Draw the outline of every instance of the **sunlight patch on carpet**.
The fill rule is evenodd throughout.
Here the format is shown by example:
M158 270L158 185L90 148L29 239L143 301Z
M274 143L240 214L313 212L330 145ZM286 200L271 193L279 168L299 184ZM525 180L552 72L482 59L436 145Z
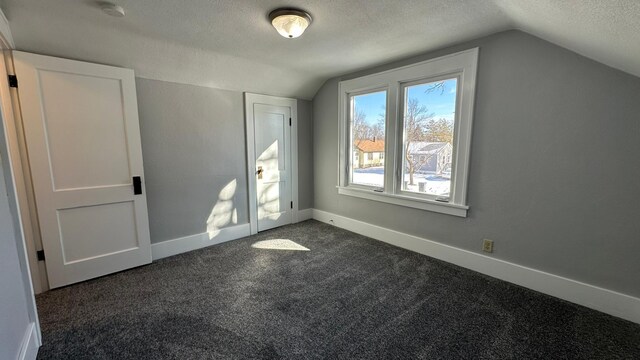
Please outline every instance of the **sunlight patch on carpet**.
M307 248L288 239L273 239L271 240L267 240L259 241L251 245L253 248L264 249L280 250L301 251L311 251Z

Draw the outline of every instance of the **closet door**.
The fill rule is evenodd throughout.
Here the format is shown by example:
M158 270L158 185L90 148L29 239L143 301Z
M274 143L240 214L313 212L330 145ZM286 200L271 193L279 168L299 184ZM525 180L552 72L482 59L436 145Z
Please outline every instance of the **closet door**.
M15 71L18 81L18 91L40 227L50 287L54 288L119 271L151 262L150 242L134 74L132 70L15 51L13 55Z
M291 111L289 107L255 103L254 108L254 126L256 177L257 230L262 231L292 223L292 206L290 206L292 195L290 158L291 128L289 121L291 117Z

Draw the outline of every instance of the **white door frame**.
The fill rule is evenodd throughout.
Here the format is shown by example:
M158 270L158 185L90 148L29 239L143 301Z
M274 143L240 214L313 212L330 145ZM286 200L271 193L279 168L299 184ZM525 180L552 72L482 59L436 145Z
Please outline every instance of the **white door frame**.
M292 177L291 182L291 198L293 202L292 217L292 223L298 223L298 143L297 124L298 120L297 105L297 100L292 98L287 98L249 93L244 93L246 133L248 197L249 213L250 233L255 235L258 231L257 206L257 188L255 172L256 165L255 152L254 109L254 104L261 104L288 107L291 109L291 152L290 156Z
M4 138L0 143L2 147L1 151L6 152L8 160L10 181L7 181L6 185L10 200L14 198L19 225L18 233L21 238L21 243L17 245L20 256L19 260L21 265L23 282L28 285L26 297L28 302L27 306L36 336L36 344L38 348L42 343L41 333L34 293L41 293L39 268L37 263L32 231L32 225L23 170L23 159L20 154L20 145L17 127L19 123L15 117L13 92L10 89L7 75L14 74L13 65L10 59L10 51L15 48L8 20L0 9L0 101L1 105L0 124L4 131Z
M9 100L12 105L12 119L6 124L11 129L7 132L9 152L12 160L12 167L16 181L15 185L19 204L21 209L20 213L31 274L35 295L49 290L45 261L37 261L37 251L43 249L32 182L27 153L26 144L17 88L7 88L9 92ZM4 51L3 61L8 75L15 75L12 53L11 51Z

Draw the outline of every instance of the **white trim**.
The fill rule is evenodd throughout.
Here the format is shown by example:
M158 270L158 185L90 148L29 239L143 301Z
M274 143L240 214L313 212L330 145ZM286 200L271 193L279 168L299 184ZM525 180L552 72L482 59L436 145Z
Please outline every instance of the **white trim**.
M155 243L151 243L152 257L152 261L154 261L167 257L191 251L245 237L250 236L250 225L248 224L237 225L220 229L220 232L214 237L211 240L207 232Z
M338 87L338 120L339 124L338 179L339 194L359 197L458 216L466 217L466 212L458 209L468 207L466 202L469 167L471 137L479 47L444 56L360 77L339 82ZM423 194L407 197L401 188L403 168L403 107L405 102L403 89L409 84L430 82L453 77L457 78L457 86L453 149L453 171L451 181L451 195L447 202L440 202L437 196ZM387 92L385 140L385 165L384 188L380 189L370 188L371 192L365 195L361 192L342 191L348 188L359 188L350 184L351 142L350 128L351 96L383 90ZM425 206L417 206L418 202L425 202ZM451 209L457 207L457 212Z
M313 209L311 208L306 209L298 210L297 215L298 219L297 222L300 222L308 220L313 218Z
M28 326L24 336L20 351L17 360L35 360L37 357L38 349L41 344L40 344L37 333L37 328L36 324L32 322Z
M2 80L0 87L0 96L2 96L3 113L6 112L5 124L8 150L11 160L11 166L15 179L15 186L17 201L20 207L20 215L31 274L35 295L49 289L44 263L37 260L36 252L42 249L32 184L24 134L24 130L18 97L17 89L10 89L6 81ZM7 74L14 75L12 53L5 50L3 58Z
M296 223L299 222L299 195L298 186L299 188L298 179L298 122L297 99L291 99L291 115L292 121L290 134L291 148L291 152L290 156L291 162L291 191L292 189L291 200L293 201L292 216L292 223Z
M375 201L379 201L407 207L409 207L461 217L466 217L469 206L458 205L447 203L442 203L432 200L417 198L405 195L384 193L380 193L370 189L364 189L351 186L349 187L338 187L338 193L342 195L346 195Z
M220 233L210 240L207 232L169 240L151 244L152 256L152 260L154 261L171 256L195 250L218 244L246 237L251 235L249 223L224 228L220 229ZM299 223L313 218L313 208L298 210L297 217Z
M23 282L29 283L27 297L29 301L29 315L31 320L35 325L36 334L39 342L41 341L40 328L34 294L41 290L40 282L41 280L38 261L35 256L36 252L34 246L31 220L26 194L24 174L20 155L17 131L13 108L13 101L8 83L7 77L3 77L0 81L1 119L5 137L0 142L6 146L6 152L11 180L6 184L9 197L15 200L16 211L18 216L19 234L22 246L18 246L18 252L22 251L21 268L23 264ZM4 54L0 58L0 72L4 69L6 73L10 73Z
M560 276L458 248L422 238L320 210L313 209L313 218L362 235L438 259L502 280L512 283L596 310L640 324L640 298L635 297Z
M17 89L9 89L7 81L3 79L0 84L0 97L2 97L3 113L5 120L6 135L12 170L15 180L14 184L18 203L20 208L20 216L22 224L32 281L35 295L49 290L49 286L44 261L37 261L36 251L43 249L41 240L31 174L28 159L24 134L24 129ZM13 60L11 52L5 50L3 59L8 75L15 75Z
M34 279L31 268L33 265L35 272L35 279L40 280L38 271L30 255L31 246L34 242L27 242L30 227L28 214L26 220L23 216L29 208L23 208L26 197L23 185L23 175L21 167L21 159L18 150L18 143L13 104L16 100L11 94L6 75L13 74L13 65L9 52L15 45L9 23L4 13L0 8L0 45L1 57L0 72L3 78L0 82L1 118L0 125L3 129L5 139L1 151L7 154L11 183L6 184L9 197L14 197L19 226L18 232L21 239L18 249L23 280L27 286L26 292L28 312L31 323L29 327L29 336L27 344L21 351L21 358L35 359L38 348L42 344L40 326L34 294ZM26 232L26 226L29 226Z
M255 139L254 124L253 120L254 116L254 104L258 103L262 104L278 106L289 107L291 111L291 115L292 122L290 131L291 143L290 165L291 169L291 199L294 205L291 210L292 218L292 223L298 222L298 146L298 136L297 132L298 122L297 101L296 99L249 93L244 92L245 114L246 135L247 157L247 175L249 207L249 221L251 234L257 234L257 189L255 174Z

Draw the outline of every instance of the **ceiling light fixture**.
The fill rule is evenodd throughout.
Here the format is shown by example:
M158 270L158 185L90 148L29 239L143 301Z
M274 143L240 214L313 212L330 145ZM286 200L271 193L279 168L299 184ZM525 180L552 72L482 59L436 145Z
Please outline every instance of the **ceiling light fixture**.
M279 34L286 38L296 38L302 35L308 26L311 24L312 20L311 16L306 12L295 9L276 9L269 14L269 18L272 24Z

